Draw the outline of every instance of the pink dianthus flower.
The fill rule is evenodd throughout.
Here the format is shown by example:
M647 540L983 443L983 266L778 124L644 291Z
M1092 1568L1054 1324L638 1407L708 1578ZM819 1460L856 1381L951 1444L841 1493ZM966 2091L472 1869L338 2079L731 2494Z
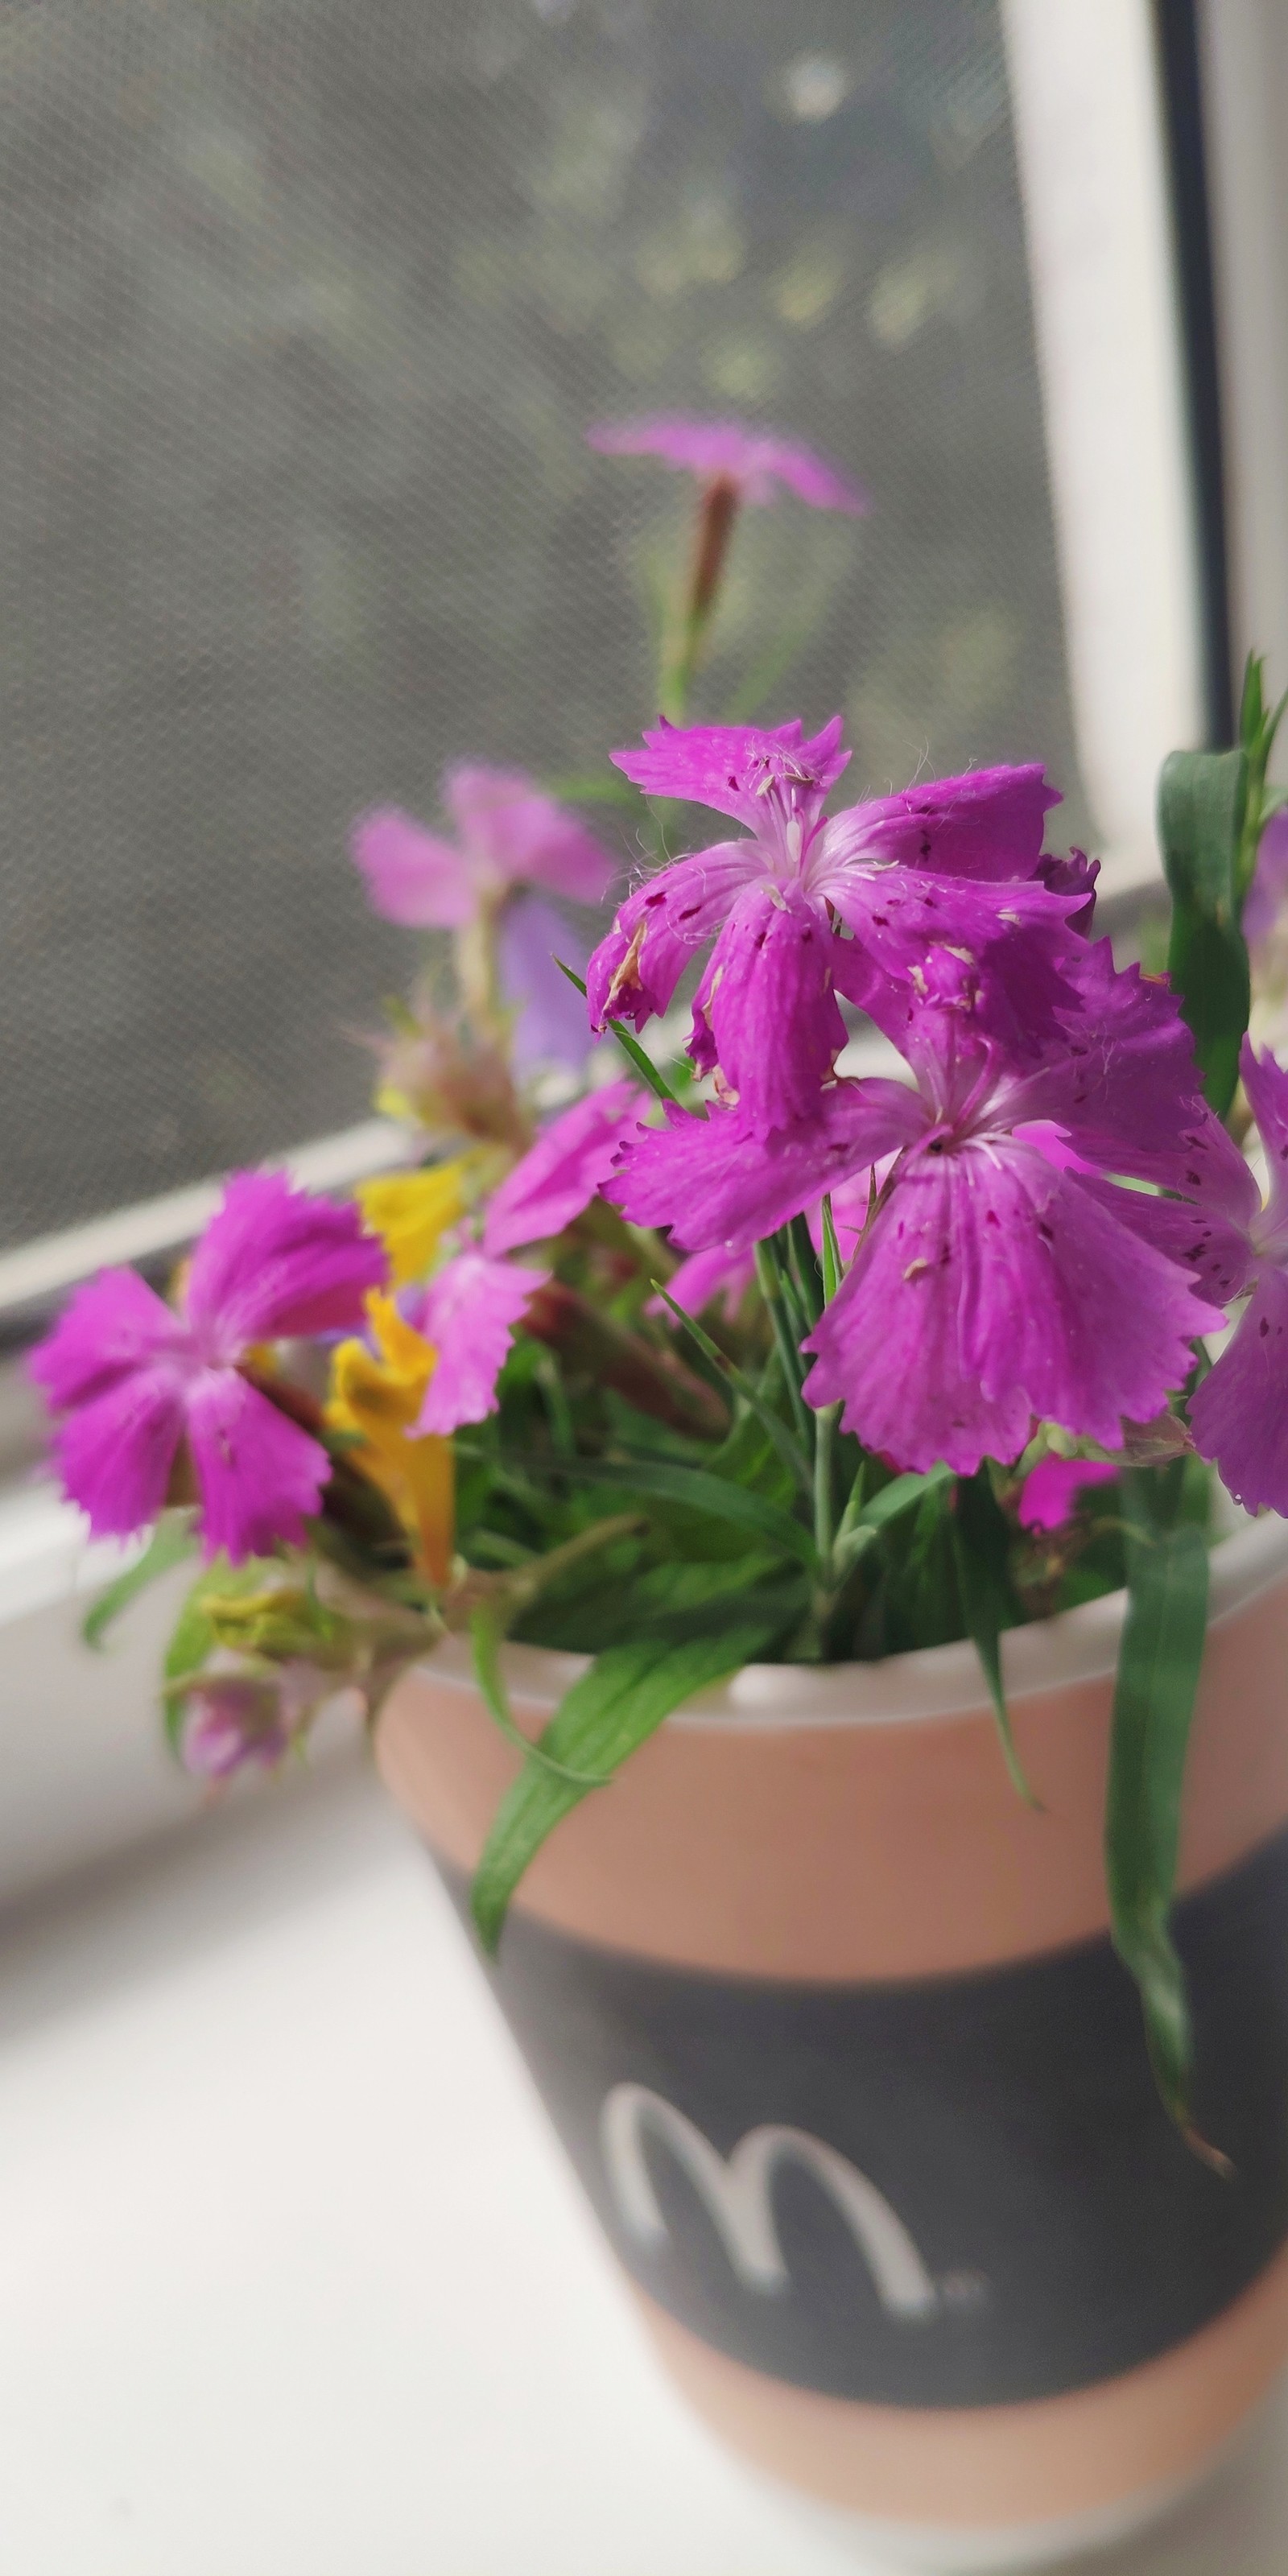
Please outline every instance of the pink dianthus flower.
M267 1550L279 1539L301 1544L331 1471L327 1450L282 1411L245 1371L258 1346L281 1338L341 1332L361 1322L365 1294L386 1277L384 1249L362 1230L358 1210L298 1191L280 1173L235 1174L188 1265L177 1308L170 1306L132 1269L109 1270L82 1287L28 1365L60 1423L52 1446L65 1491L86 1513L95 1536L128 1536L150 1524L163 1507L181 1446L186 1444L198 1486L206 1556L224 1551L234 1563Z
M734 487L741 502L753 506L772 505L782 487L812 507L860 517L871 507L866 491L847 474L800 441L730 420L703 420L676 414L597 424L586 432L588 444L601 454L652 457L673 468L690 471L705 483L724 482Z
M1038 766L1005 768L924 784L826 816L826 798L848 763L839 716L810 740L797 720L772 729L739 726L661 727L645 735L644 749L614 752L615 764L646 793L704 804L744 825L744 835L681 858L632 891L589 962L586 987L593 1028L619 1016L639 1027L668 1008L684 968L714 935L715 944L695 996L689 1053L701 1072L719 1072L760 1138L808 1114L847 1037L836 995L872 1010L875 985L890 977L924 994L937 957L978 968L980 1021L1016 1045L1070 996L1065 963L1075 932L1085 927L1096 870L1086 860L1044 861L1041 851L1046 811L1059 800Z

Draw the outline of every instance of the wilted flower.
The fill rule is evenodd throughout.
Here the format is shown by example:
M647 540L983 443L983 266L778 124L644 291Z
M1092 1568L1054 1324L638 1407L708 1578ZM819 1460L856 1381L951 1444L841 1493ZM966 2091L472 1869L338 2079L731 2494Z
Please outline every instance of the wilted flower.
M849 476L800 441L756 429L735 420L700 420L681 415L656 415L636 420L596 424L585 433L595 451L608 455L653 457L674 468L690 471L704 483L725 482L733 486L743 504L768 506L784 488L812 507L858 516L866 513L870 505L867 493Z
M437 1143L465 1142L495 1146L510 1154L524 1152L532 1133L517 1096L507 1053L500 1043L481 1035L462 1020L447 1021L422 994L413 1012L402 1016L391 1034L374 1041L381 1072L374 1105L385 1115L418 1123ZM574 998L576 990L560 978Z
M279 1691L274 1681L231 1673L211 1673L186 1692L179 1741L180 1756L186 1770L210 1782L220 1782L247 1768L275 1768L289 1750L291 1735L283 1715Z
M383 1247L362 1231L359 1211L296 1190L280 1174L236 1174L188 1265L177 1311L127 1268L105 1272L81 1289L28 1365L55 1413L65 1415L53 1449L67 1495L86 1512L95 1535L129 1535L157 1518L183 1446L195 1471L206 1554L225 1551L233 1563L267 1550L280 1538L301 1544L331 1471L327 1451L245 1374L261 1344L343 1330L360 1320L365 1293L386 1275Z

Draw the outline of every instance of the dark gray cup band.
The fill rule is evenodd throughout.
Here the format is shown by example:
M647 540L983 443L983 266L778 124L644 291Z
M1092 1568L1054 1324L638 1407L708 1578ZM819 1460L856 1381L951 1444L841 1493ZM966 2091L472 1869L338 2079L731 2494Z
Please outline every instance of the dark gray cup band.
M1288 2235L1288 1835L1279 1836L1179 1908L1178 1936L1191 1978L1199 2044L1198 2123L1236 2167L1227 2181L1202 2165L1172 2129L1152 2090L1135 1992L1105 1938L1003 1970L901 1984L826 1986L733 1979L658 1967L548 1931L515 1911L504 1935L495 1988L603 2226L631 2275L662 2306L717 2350L794 2385L846 2398L918 2407L964 2407L1056 2395L1120 2374L1190 2337L1253 2282Z

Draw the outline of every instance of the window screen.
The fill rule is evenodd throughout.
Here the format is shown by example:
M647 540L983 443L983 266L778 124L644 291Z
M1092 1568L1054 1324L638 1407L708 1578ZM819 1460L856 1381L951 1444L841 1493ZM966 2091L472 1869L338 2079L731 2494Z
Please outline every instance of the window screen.
M1031 325L998 11L974 0L410 0L28 0L0 22L0 187L5 193L1 666L5 720L0 851L1 1239L10 1244L343 1125L365 1114L370 1062L354 1039L407 968L407 943L367 917L344 855L349 817L374 799L432 814L438 769L453 754L520 761L553 777L594 767L653 712L639 606L684 542L685 488L655 465L597 460L580 443L588 420L664 406L749 417L811 438L866 481L875 506L862 525L782 507L745 518L701 709L718 715L747 681L763 716L847 714L858 789L1008 756L1043 754L1071 793L1066 825L1080 830Z

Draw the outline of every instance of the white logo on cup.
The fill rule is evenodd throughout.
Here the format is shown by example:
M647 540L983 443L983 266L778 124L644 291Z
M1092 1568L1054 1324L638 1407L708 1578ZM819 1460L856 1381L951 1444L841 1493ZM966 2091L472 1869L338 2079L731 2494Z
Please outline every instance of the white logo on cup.
M667 2145L703 2199L737 2277L747 2286L769 2294L785 2291L790 2284L772 2209L772 2182L775 2170L788 2162L809 2173L827 2192L864 2257L883 2308L903 2320L925 2319L940 2309L941 2295L908 2231L881 2192L838 2151L799 2128L768 2124L745 2132L726 2161L699 2128L661 2096L640 2084L620 2083L609 2092L602 2107L600 2129L603 2158L624 2222L640 2242L661 2242L668 2230L643 2154L645 2130Z

